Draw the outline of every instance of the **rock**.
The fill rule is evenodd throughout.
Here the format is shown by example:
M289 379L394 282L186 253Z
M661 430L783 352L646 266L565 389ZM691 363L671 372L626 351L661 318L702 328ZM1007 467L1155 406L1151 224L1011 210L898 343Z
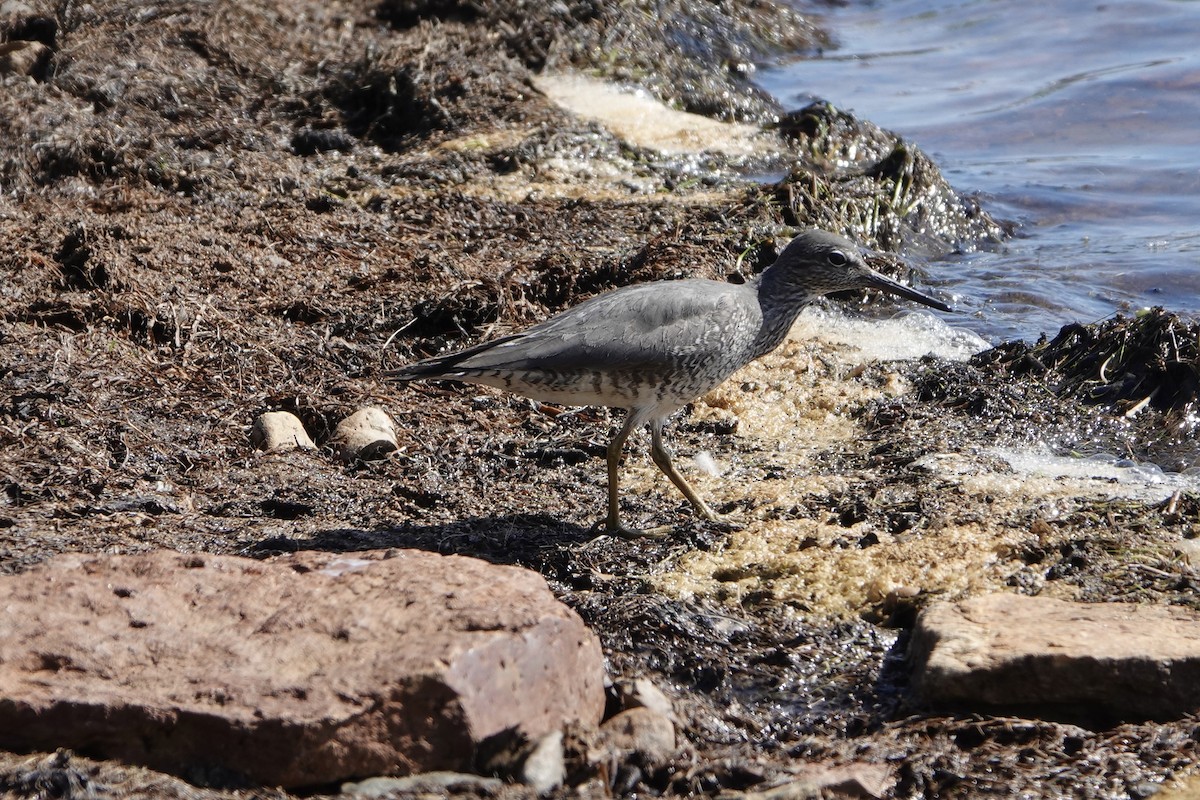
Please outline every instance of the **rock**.
M523 762L517 775L519 780L530 787L539 794L547 793L563 784L566 774L563 734L560 729L547 734L537 741Z
M348 152L354 148L354 138L343 132L336 130L306 128L293 135L291 142L293 150L297 155L306 156L328 151L335 150Z
M465 773L438 771L402 777L376 777L353 783L347 783L340 786L342 794L362 798L388 798L403 794L427 794L437 796L444 796L454 793L465 793L484 794L498 792L503 786L502 780Z
M22 0L0 0L0 20L5 22L11 24L10 20L23 16L33 15L36 12L32 6Z
M315 445L305 430L299 418L288 412L264 412L254 420L251 432L251 439L255 447L268 452L294 448L315 449Z
M266 561L159 551L135 556L60 556L25 573L0 577L0 748L21 751L66 747L186 776L223 775L255 783L291 787L319 785L366 776L469 769L478 743L506 729L518 730L532 742L569 724L596 726L604 708L603 664L599 641L534 572L463 557L404 550L395 555L300 553Z
M769 135L759 125L725 122L710 117L678 110L642 92L631 92L609 82L582 74L541 72L533 78L534 86L555 104L571 113L600 124L634 147L650 149L667 156L696 155L717 152L734 157L754 157L766 159L779 156L780 138Z
M1200 566L1200 539L1192 538L1194 539L1181 539L1175 546L1176 550L1186 563L1190 566Z
M917 697L927 704L976 710L1005 709L1084 721L1101 720L1177 719L1200 708L1200 614L1181 607L1109 603L1088 604L1010 594L989 594L961 602L932 604L920 614L909 649Z
M331 441L337 452L339 457L346 461L380 459L398 448L393 422L383 409L375 407L366 407L343 419L336 427L334 436Z
M556 730L536 739L532 739L518 729L507 729L480 743L476 750L476 762L479 772L521 782L531 787L538 793L544 793L560 786L565 778L566 770L565 752L563 730Z
M638 755L647 765L657 765L667 762L676 751L675 726L670 718L649 708L637 707L616 714L601 726L601 744L609 749Z
M848 764L800 764L791 771L796 778L765 790L742 793L730 796L730 800L788 800L819 800L830 797L880 798L888 793L895 783L890 765L853 762Z
M50 56L51 50L45 44L35 41L18 40L0 43L0 76L12 74L31 76L42 72Z
M652 681L646 678L621 679L614 682L614 687L619 701L623 710L635 708L647 708L671 720L675 720L674 710L671 701Z

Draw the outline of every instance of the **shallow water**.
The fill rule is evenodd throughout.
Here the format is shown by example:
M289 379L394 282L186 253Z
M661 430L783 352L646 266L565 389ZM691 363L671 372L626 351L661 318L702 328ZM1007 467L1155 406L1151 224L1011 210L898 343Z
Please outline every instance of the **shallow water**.
M1153 305L1200 316L1200 1L1158 0L1102 4L1077 0L1050 0L1036 4L1007 0L891 0L843 5L798 4L802 11L821 18L839 41L837 50L806 54L785 65L760 71L756 80L791 109L820 97L913 140L936 160L958 190L979 193L991 214L1020 222L1018 237L995 251L968 254L929 264L929 282L954 295L960 313L948 319L994 342L1014 338L1032 339L1074 321L1087 322Z

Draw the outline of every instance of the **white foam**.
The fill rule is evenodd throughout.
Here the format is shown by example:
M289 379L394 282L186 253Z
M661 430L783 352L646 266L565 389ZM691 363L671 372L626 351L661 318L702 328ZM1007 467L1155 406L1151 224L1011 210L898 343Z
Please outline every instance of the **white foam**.
M1177 492L1200 492L1200 476L1192 471L1181 473L1166 472L1153 463L1140 463L1108 454L1099 454L1086 457L1073 457L1056 455L1046 446L1030 449L995 448L986 452L1005 460L1017 473L1033 478L1053 480L1070 480L1103 484L1104 494L1152 502L1164 500Z
M791 332L794 338L815 338L856 348L864 360L881 361L916 359L929 354L951 360L962 361L992 346L973 331L948 325L945 321L929 312L919 311L902 312L891 318L879 320L848 316L840 311L819 306L808 306L803 310Z
M576 73L543 74L534 77L534 85L556 104L580 117L602 124L620 138L633 145L657 151L665 155L695 155L705 152L719 152L736 157L762 155L779 149L779 139L752 125L724 122L670 108L641 90L627 90L613 84Z

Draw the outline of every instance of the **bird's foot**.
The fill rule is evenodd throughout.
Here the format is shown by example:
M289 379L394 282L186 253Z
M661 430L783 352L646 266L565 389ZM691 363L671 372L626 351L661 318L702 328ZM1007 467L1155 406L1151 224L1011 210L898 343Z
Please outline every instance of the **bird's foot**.
M703 522L712 524L713 527L727 532L731 531L742 530L745 526L745 521L738 516L717 513L706 505L702 508L696 508L696 516Z
M712 513L711 515L702 517L703 521L724 532L729 532L743 530L746 524L744 519L738 516Z

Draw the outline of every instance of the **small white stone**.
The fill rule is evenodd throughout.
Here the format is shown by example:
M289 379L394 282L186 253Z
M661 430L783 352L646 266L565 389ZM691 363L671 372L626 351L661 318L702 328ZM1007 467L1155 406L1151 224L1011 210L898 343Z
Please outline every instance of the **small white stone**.
M676 750L676 727L670 718L647 707L636 707L621 712L605 722L601 727L602 740L610 750L639 754L650 765L662 764L669 760Z
M1200 539L1183 539L1174 545L1175 548L1186 562L1192 566L1200 565Z
M379 407L365 407L353 413L338 424L331 442L340 458L347 461L380 459L398 448L394 425L389 416Z
M14 74L21 75L32 75L36 70L38 65L46 56L50 52L50 48L40 42L32 41L14 41L0 44L0 75Z
M562 731L554 731L544 736L536 743L520 769L520 780L540 795L550 792L563 784L566 776L563 736Z
M264 412L254 420L251 432L251 439L255 447L268 452L289 449L315 449L315 445L305 430L299 418L288 412Z
M623 709L627 710L633 708L644 707L672 720L675 718L673 706L669 698L650 680L646 678L624 679L615 681L615 687Z

